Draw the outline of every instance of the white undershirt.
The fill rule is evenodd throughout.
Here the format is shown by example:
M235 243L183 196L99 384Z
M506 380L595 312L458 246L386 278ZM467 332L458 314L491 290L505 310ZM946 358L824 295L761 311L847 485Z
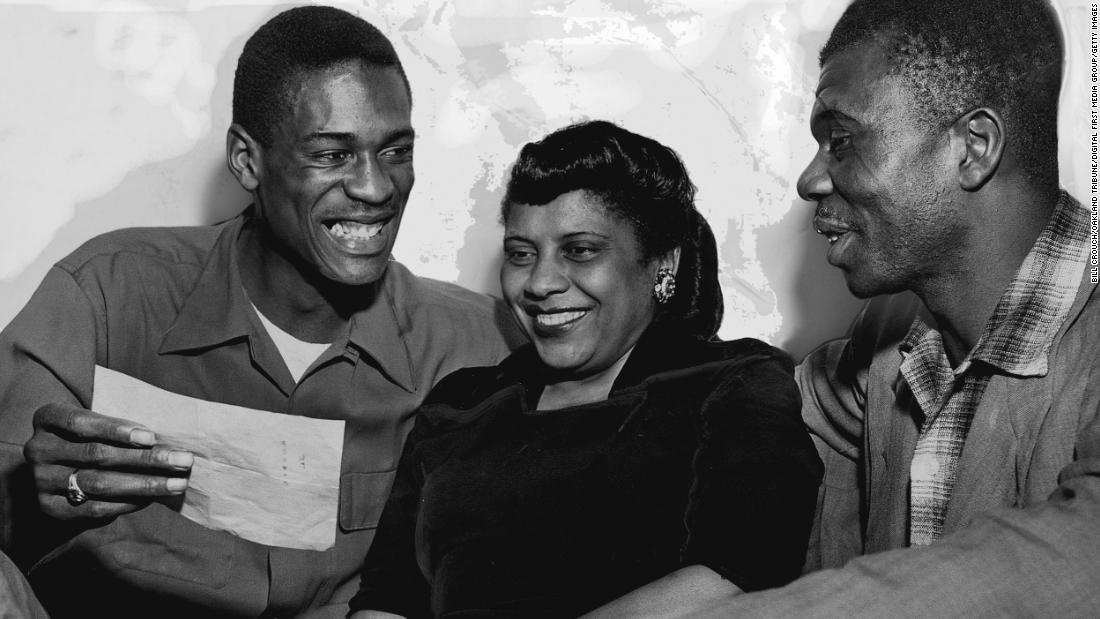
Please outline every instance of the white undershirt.
M296 338L278 327L265 316L252 304L254 310L279 351L296 384L309 367L329 348L331 344L307 342Z

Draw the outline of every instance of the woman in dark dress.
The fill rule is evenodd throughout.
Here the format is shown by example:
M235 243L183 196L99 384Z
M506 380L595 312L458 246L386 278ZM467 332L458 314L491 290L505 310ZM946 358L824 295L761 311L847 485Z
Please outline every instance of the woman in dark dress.
M512 171L502 209L505 234L501 281L504 298L532 342L495 367L462 369L443 380L428 397L404 449L395 484L364 567L361 590L352 601L353 617L576 617L642 587L614 606L619 613L656 615L719 596L783 585L800 573L822 468L801 420L792 363L784 353L757 340L716 341L722 311L714 236L693 205L695 189L673 150L609 123L596 121L567 127L523 148Z

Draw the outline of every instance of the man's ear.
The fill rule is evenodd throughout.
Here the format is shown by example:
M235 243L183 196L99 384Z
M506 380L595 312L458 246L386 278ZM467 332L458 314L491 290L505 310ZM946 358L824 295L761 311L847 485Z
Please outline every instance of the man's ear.
M252 192L259 186L260 178L259 170L262 154L258 142L252 138L241 125L233 123L227 131L226 152L228 168L245 190Z
M957 120L953 127L953 137L955 142L961 146L958 174L959 185L966 191L975 191L981 188L994 174L1001 163L1005 147L1005 123L1000 114L994 110L985 107L972 110Z

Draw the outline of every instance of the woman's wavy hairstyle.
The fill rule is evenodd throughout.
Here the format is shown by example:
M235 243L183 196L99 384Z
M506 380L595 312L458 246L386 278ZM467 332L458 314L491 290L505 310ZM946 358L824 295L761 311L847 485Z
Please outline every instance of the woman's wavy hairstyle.
M502 204L501 217L506 221L512 204L544 205L566 193L581 190L599 202L611 213L630 223L647 261L681 247L675 296L666 304L660 305L654 322L670 325L701 339L711 339L717 332L724 311L718 278L716 242L710 227L694 206L695 187L676 152L654 140L631 132L607 121L588 121L565 127L523 147L513 167Z

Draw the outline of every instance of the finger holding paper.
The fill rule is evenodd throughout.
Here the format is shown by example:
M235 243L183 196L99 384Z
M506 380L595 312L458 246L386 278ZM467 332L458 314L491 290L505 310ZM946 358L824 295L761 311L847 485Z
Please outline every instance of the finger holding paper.
M25 457L33 469L40 504L44 512L56 518L68 519L113 517L139 509L154 499L182 494L187 487L187 476L193 461L192 453L156 444L155 434L143 426L123 419L101 415L90 410L67 404L47 404L38 409L34 416L34 433L23 449Z

